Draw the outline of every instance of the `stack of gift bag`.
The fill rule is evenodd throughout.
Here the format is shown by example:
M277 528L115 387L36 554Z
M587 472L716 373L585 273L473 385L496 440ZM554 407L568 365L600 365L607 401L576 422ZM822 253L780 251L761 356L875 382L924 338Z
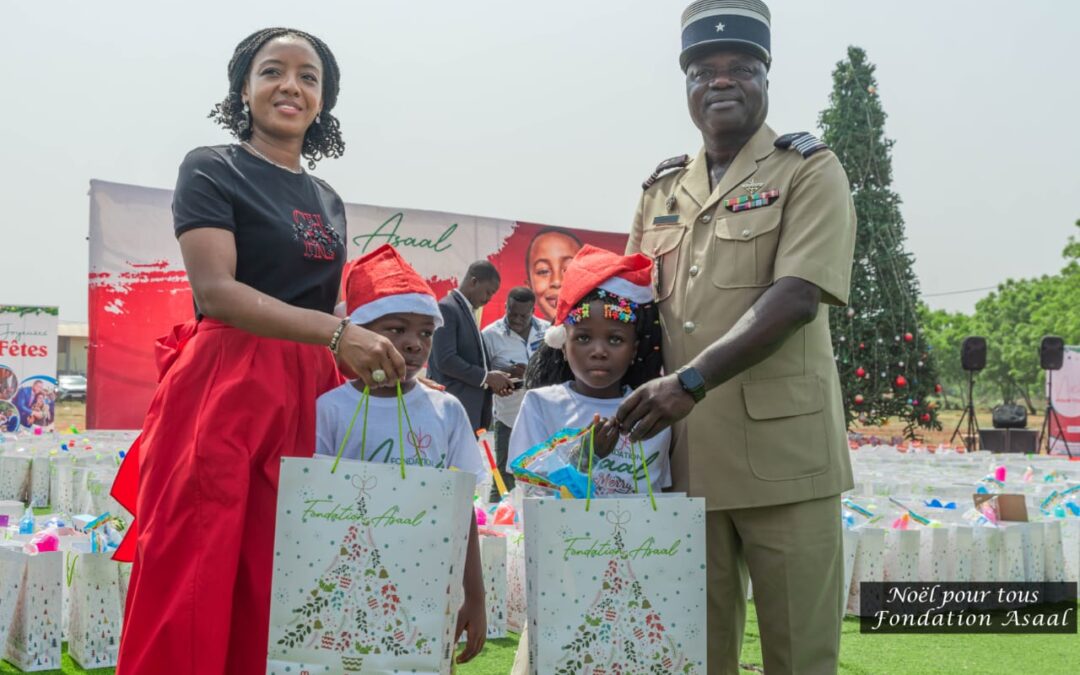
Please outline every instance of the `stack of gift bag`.
M67 641L70 655L83 668L115 666L130 566L111 561L112 552L119 545L130 516L108 494L118 466L135 433L124 431L102 431L83 433L71 428L68 433L41 432L0 436L0 648L3 658L25 671L59 670L62 643Z
M842 517L844 525L845 572L849 581L848 612L860 613L860 583L885 581L996 582L1055 582L1080 580L1080 466L1056 456L991 454L986 452L965 453L960 449L863 442L854 445L851 455L856 487L844 495Z

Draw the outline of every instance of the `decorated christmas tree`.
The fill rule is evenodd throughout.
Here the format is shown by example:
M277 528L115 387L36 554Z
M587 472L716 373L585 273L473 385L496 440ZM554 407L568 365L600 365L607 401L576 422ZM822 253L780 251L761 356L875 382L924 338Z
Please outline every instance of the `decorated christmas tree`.
M421 635L410 619L387 569L382 565L371 527L363 529L354 525L349 527L337 553L299 607L294 608L294 625L277 643L282 646L323 649L340 652L344 671L361 671L365 654L428 654L431 648L431 640ZM366 498L362 489L356 505L360 517L366 516Z
M698 672L668 632L657 610L646 596L639 580L635 577L626 554L622 534L622 522L616 519L614 523L614 545L617 552L607 563L600 587L572 641L564 647L564 654L555 675L643 675L655 673L679 673L690 675Z
M878 96L874 68L861 48L849 46L847 58L836 65L829 107L819 116L824 140L837 156L849 176L858 224L848 308L830 308L833 345L841 380L847 424L877 425L892 417L906 421L905 434L913 438L918 427L940 429L934 396L939 391L929 342L921 335L918 323L919 286L912 269L913 257L905 248L904 224L900 211L901 198L892 190L891 141L884 136L885 113Z

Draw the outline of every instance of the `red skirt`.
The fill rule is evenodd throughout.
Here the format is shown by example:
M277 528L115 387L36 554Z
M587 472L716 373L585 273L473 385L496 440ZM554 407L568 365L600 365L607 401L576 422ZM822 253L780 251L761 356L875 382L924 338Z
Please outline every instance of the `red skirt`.
M157 343L159 384L140 433L120 469L111 492L136 518L115 558L133 561L117 670L118 675L263 674L266 666L276 499L280 460L284 456L312 456L315 443L315 398L342 382L331 355L325 347L260 337L206 318L180 325Z

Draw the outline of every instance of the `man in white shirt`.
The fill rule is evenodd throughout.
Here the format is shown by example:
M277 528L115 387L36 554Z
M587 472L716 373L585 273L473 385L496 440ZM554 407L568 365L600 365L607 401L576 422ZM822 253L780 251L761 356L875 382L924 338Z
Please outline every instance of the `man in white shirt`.
M493 403L494 426L497 464L508 489L513 487L514 479L506 469L510 435L525 393L523 385L526 364L543 342L544 334L550 323L534 316L536 296L528 287L515 287L508 293L505 315L487 326L482 332L485 348L490 360L490 368L509 373L515 384L514 392L508 396L496 398ZM499 497L497 487L492 486L491 501L497 501Z

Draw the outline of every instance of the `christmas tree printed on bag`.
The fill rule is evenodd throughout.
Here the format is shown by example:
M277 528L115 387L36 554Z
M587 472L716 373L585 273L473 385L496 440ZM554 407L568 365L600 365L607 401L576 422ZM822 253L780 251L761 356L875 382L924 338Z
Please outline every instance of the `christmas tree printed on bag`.
M421 636L417 628L413 627L401 602L396 585L381 562L371 527L350 525L337 553L301 606L293 609L295 625L276 643L291 648L300 647L340 651L343 670L350 672L361 671L365 654L429 654L431 649L429 638ZM357 512L362 519L367 517L367 495L377 484L377 478L356 476L351 481L358 491Z
M622 537L624 526L630 519L629 513L612 510L605 516L613 528L614 545L617 552L607 563L600 588L574 638L564 649L564 654L555 675L649 675L657 673L678 673L696 675L697 671L667 631L658 611L646 596L630 565Z

